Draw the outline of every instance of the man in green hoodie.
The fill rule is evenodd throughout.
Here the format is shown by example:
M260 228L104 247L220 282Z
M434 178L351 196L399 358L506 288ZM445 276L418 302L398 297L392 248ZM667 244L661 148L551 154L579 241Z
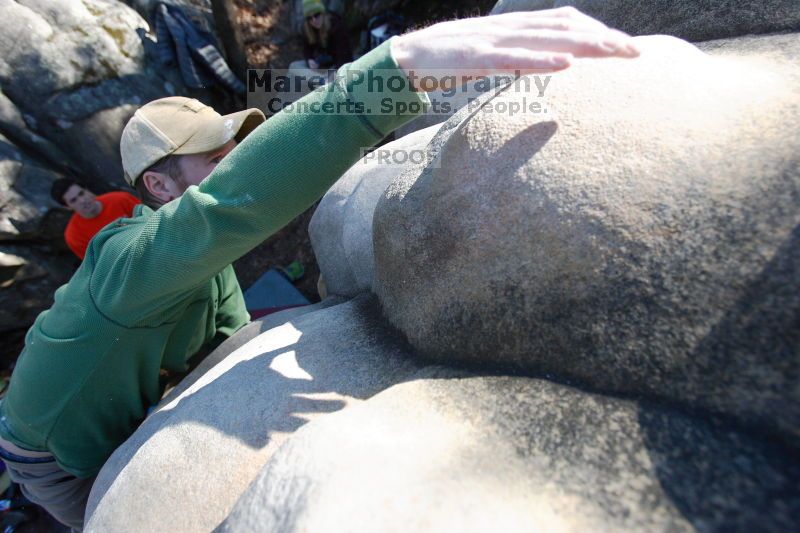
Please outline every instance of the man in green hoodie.
M0 453L14 481L20 483L25 494L67 525L82 528L84 510L92 481L114 449L128 438L162 396L159 369L185 371L190 357L203 347L214 346L249 321L231 264L315 202L357 160L363 148L371 146L414 116L352 112L343 114L279 113L265 123L261 111L250 110L223 116L193 99L174 97L151 102L137 111L122 133L121 151L126 180L137 189L146 205L138 206L131 218L120 219L100 231L90 243L83 263L68 284L57 290L53 307L40 315L29 331L0 412ZM306 96L304 101L367 110L390 98L396 108L419 107L428 100L413 81L426 76L491 74L500 71L554 71L568 67L573 57L634 56L638 54L630 39L571 8L447 22L393 39L340 70L338 80ZM409 81L403 88L378 93L351 74L370 70Z

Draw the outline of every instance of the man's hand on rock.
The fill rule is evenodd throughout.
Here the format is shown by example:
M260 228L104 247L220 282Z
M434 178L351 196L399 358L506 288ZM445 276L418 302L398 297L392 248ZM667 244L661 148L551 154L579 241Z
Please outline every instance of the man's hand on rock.
M480 76L519 71L524 74L538 72L550 72L568 68L573 58L590 57L637 57L639 52L629 35L613 29L571 7L530 12L519 12L440 23L399 37L392 41L392 53L401 68L409 74L413 72L412 80L427 76L476 75ZM414 86L419 90L431 90L426 88Z

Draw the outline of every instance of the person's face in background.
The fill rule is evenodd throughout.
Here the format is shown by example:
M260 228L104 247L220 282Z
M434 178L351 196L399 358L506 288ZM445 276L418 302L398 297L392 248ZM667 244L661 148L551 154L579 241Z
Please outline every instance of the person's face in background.
M102 210L102 204L97 200L95 195L90 191L78 185L72 184L67 190L62 197L65 203L66 207L75 212L80 216L87 219L96 217Z
M310 26L318 31L322 27L323 23L323 13L317 13L306 18Z

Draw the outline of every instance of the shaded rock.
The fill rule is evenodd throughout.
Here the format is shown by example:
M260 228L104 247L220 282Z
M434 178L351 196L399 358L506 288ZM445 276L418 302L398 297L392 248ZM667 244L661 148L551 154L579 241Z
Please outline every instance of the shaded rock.
M781 62L791 61L796 58L798 33L782 35L776 35L766 38L757 35L745 36L729 39L721 39L696 43L697 48L710 55L721 57L729 57L734 60L741 56L757 56L766 60Z
M675 36L692 41L701 41L753 34L761 34L785 31L800 31L800 11L795 0L745 0L731 1L709 0L671 0L667 2L652 0L646 2L627 0L557 0L555 6L571 5L611 26L634 35L644 35L661 33Z
M779 447L723 427L647 405L583 393L569 387L535 379L504 377L418 380L393 387L363 403L314 421L301 429L276 452L217 531L723 531L756 529L764 531L794 530L800 522L800 470L796 458Z
M23 258L13 254L9 253L0 252L0 287L6 287L16 278L18 273L23 272L30 263Z
M49 192L52 182L62 176L45 166L0 133L0 254L7 258L16 257L20 260L17 267L6 264L0 277L0 338L5 339L0 349L0 358L6 365L15 359L21 346L21 330L26 329L40 312L51 306L55 289L68 280L78 261L67 249L62 236L70 214L66 209L54 208L57 204L50 198Z
M498 0L490 13L490 15L502 14L511 12L528 11L535 11L554 8L555 0Z
M359 402L399 382L419 376L436 375L435 367L422 368L409 361L404 343L381 323L374 300L362 298L301 316L264 333L237 349L150 417L108 460L92 489L87 511L87 531L209 531L219 524L265 462L288 436L309 420Z
M22 114L10 99L8 99L0 90L0 132L22 148L42 157L48 163L61 171L68 170L68 158L65 153L54 144L32 131L26 123Z
M63 131L50 131L49 136L64 143L64 137L70 137L69 148L71 154L83 154L75 157L81 170L91 177L102 176L102 180L89 178L89 183L95 185L101 192L110 189L132 192L122 177L119 141L123 128L138 107L146 102L167 95L151 93L143 99L136 97L133 104L125 104L95 112L89 117L72 123ZM146 94L144 90L140 94Z
M55 290L68 281L80 261L67 250L62 250L48 243L24 244L0 243L0 254L7 256L11 255L21 259L25 262L11 272L7 270L8 277L4 276L4 281L0 282L0 338L7 339L11 331L27 329L33 322L38 314L52 305ZM16 352L16 347L4 345L0 351L4 360L17 353L6 353L10 350Z
M457 114L443 131L453 131L440 150L437 163L416 176L404 174L389 187L374 214L375 286L385 313L423 356L452 364L488 365L576 380L599 390L640 395L731 415L747 423L779 429L795 441L800 432L800 330L797 326L800 313L800 172L799 168L800 66L789 58L800 54L800 35L760 37L752 52L710 57L685 42L667 37L639 38L644 53L636 60L585 61L553 78L547 113L502 113L499 104L521 103L527 92L511 88L501 92L465 119Z
M54 180L63 176L43 166L26 154L6 137L0 134L0 241L36 238L43 217L49 209L57 206L50 197L49 190Z
M352 297L363 291L370 291L372 287L374 268L372 240L372 217L375 206L386 188L396 177L404 172L419 170L432 159L432 154L425 149L438 128L434 126L382 146L353 165L329 190L320 202L309 225L309 233L314 251L329 294Z
M151 63L146 56L140 36L148 30L145 21L131 9L116 0L0 0L3 17L0 21L0 191L0 241L24 242L32 247L30 261L49 275L17 283L0 297L6 305L0 318L0 333L28 326L36 315L51 304L53 290L68 279L75 265L62 240L66 211L52 209L56 204L50 199L49 190L53 180L65 174L83 181L98 193L125 186L119 158L119 138L125 123L137 107L149 100L185 91L175 70ZM8 351L16 352L19 344L15 341Z
M572 6L612 27L634 35L666 34L693 41L701 41L753 34L761 34L788 31L800 31L800 10L795 0L736 0L732 1L712 0L650 0L643 2L638 0L500 0L490 13L497 14L515 11L531 11L555 7Z

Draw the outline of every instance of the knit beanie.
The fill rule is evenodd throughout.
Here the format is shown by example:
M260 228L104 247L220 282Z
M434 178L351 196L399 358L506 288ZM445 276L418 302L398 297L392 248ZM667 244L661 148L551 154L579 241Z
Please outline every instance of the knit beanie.
M323 13L326 11L323 2L320 0L303 0L303 13L304 17L308 17L315 14L319 13Z

